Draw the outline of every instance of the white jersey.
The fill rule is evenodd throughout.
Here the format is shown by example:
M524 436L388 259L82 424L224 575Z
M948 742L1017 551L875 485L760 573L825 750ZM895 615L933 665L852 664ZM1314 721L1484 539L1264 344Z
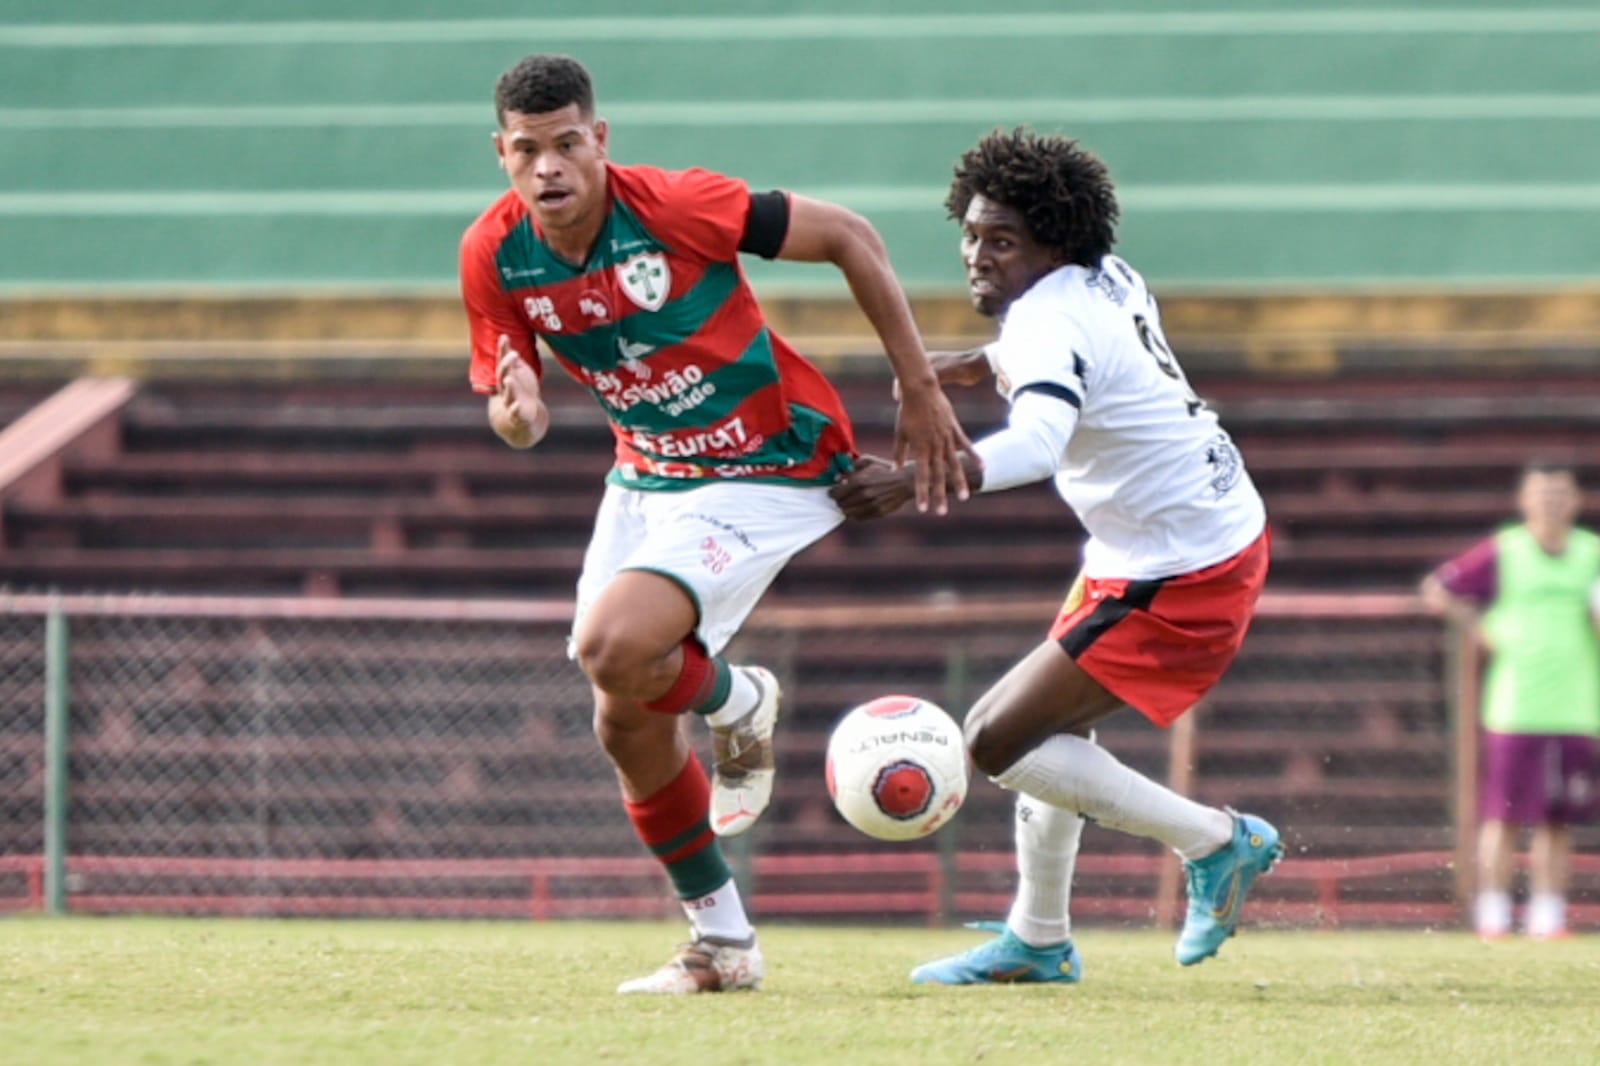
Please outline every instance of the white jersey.
M1070 264L1043 277L1007 309L998 339L986 347L1001 393L1012 405L1025 393L1038 392L1066 401L1050 406L1050 416L1064 421L1066 446L1054 478L1055 487L1091 535L1084 553L1083 572L1091 577L1143 579L1177 576L1223 561L1247 547L1265 528L1265 509L1237 449L1215 415L1190 388L1163 335L1156 303L1141 276L1117 256L1107 255L1096 270Z

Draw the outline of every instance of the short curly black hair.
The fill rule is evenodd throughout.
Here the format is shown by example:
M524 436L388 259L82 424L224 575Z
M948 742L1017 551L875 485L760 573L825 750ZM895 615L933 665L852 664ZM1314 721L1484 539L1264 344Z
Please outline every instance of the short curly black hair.
M954 176L945 205L951 218L961 223L973 197L979 195L1020 212L1035 240L1061 252L1067 262L1093 268L1113 248L1119 211L1110 174L1104 163L1075 140L1060 136L1036 134L1020 127L1010 131L996 129L963 155L954 170Z
M594 116L594 94L590 74L580 62L568 56L557 54L536 54L525 57L502 74L496 83L495 100L497 118L503 127L506 113L541 114L559 110L575 102L585 120Z

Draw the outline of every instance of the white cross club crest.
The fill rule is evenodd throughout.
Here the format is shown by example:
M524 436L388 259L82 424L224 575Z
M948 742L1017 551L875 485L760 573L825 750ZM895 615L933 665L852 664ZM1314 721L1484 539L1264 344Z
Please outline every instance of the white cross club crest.
M665 303L671 284L670 268L664 255L658 252L635 255L615 267L616 274L627 297L640 307L648 311L658 311Z

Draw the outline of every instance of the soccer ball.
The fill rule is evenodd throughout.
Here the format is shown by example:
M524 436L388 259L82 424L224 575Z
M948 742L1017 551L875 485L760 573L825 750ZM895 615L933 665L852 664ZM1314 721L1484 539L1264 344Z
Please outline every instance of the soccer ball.
M839 813L857 830L880 840L901 841L927 836L949 820L964 802L968 781L968 759L961 728L944 710L929 701L905 695L880 697L851 709L835 726L827 746L826 775L828 791Z

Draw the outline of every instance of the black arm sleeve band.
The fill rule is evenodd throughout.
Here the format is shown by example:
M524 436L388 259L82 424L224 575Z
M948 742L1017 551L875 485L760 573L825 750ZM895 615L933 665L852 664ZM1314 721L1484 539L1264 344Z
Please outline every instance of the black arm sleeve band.
M1051 382L1034 382L1022 386L1014 390L1013 398L1026 392L1037 392L1065 402L1074 408L1081 410L1082 400L1078 395L1065 386Z
M769 259L775 258L780 250L787 235L790 216L790 207L787 193L776 190L757 193L752 193L745 231L739 247L740 251L754 254Z

